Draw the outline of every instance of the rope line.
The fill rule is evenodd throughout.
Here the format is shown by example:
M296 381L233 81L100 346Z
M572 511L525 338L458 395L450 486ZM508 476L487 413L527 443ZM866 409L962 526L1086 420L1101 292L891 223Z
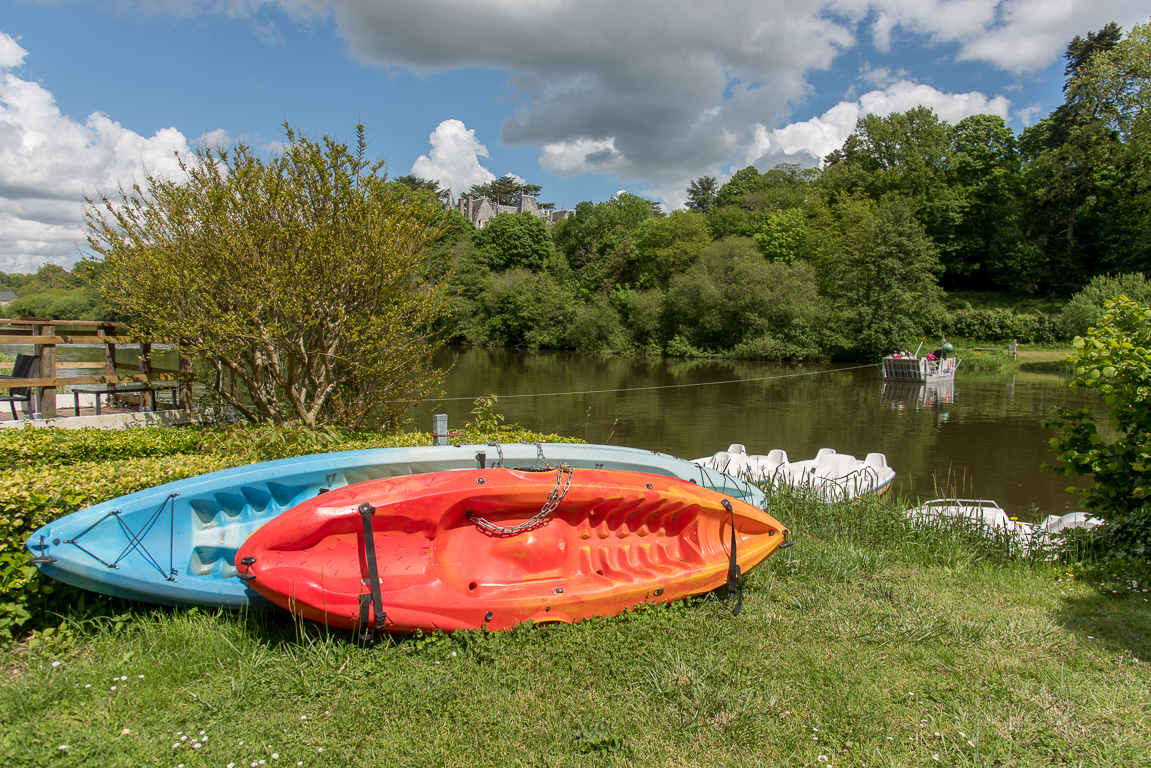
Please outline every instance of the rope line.
M579 395L658 390L730 384L792 378L879 367L879 363L816 371L720 381L622 388L575 391L499 395L500 399L544 397ZM433 403L453 401L473 401L479 397L485 397L486 395L468 397L426 398L418 402Z

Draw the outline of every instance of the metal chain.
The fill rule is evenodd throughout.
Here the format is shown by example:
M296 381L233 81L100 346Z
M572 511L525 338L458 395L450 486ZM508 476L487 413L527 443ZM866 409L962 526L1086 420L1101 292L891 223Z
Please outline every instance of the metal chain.
M515 526L499 526L470 512L466 515L468 519L483 529L500 536L508 536L517 534L541 525L550 514L556 510L570 488L574 471L572 467L565 463L561 463L558 468L555 486L548 496L539 512L529 519Z
M501 444L497 442L489 442L485 444L490 447L494 447L496 449L498 457L498 462L492 465L492 468L503 468L504 458Z
M547 468L550 466L546 457L543 450L541 442L535 442L534 444L537 449L537 459L540 463L543 468Z

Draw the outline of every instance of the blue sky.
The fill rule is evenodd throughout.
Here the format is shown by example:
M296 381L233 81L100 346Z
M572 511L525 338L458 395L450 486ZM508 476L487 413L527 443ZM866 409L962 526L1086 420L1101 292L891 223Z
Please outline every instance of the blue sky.
M459 191L506 172L543 186L542 199L568 208L583 200L601 201L622 189L659 199L667 210L682 205L687 182L706 173L722 178L752 162L764 170L783 160L811 165L842 142L862 113L902 111L923 103L951 122L982 111L1000 114L1018 132L1061 102L1063 51L1070 38L1117 20L1126 29L1149 20L1145 0L507 0L279 0L105 0L94 2L0 0L0 271L32 271L47 261L69 266L83 249L82 197L137 177L144 171L177 174L173 154L199 145L241 141L273 151L285 119L306 134L349 138L360 121L393 176L415 172Z

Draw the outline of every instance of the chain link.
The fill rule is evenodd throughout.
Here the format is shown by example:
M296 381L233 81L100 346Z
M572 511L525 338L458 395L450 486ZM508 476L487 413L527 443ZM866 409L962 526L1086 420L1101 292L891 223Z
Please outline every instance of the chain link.
M541 525L549 515L557 509L569 490L574 473L573 467L565 463L561 463L558 468L555 486L548 496L539 512L529 519L515 526L499 526L471 512L466 513L467 518L483 529L499 536L511 536L532 529Z
M485 444L489 447L493 447L496 449L498 457L498 462L492 465L492 468L502 468L504 463L504 458L501 444L497 442L489 442Z

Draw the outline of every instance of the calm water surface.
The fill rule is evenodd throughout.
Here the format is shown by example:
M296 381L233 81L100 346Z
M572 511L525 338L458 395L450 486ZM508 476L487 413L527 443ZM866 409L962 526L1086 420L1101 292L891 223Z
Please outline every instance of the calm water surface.
M1040 472L1040 465L1055 461L1047 440L1053 435L1038 424L1053 405L1099 407L1098 395L1070 387L1060 376L1044 374L975 374L961 369L955 382L945 387L882 382L878 368L823 364L803 366L726 361L702 361L608 357L575 353L448 348L437 361L450 368L442 389L445 398L461 398L429 403L416 414L416 428L430 430L432 413L448 413L450 428L468 421L474 396L499 394L497 409L509 421L537 430L574 436L593 442L645 448L694 459L742 442L752 454L782 447L793 460L812 458L821 446L861 457L868 452L883 452L896 472L899 491L925 499L948 495L993 499L1022 519L1077 510L1077 497L1064 490L1078 480ZM59 347L59 360L101 360L102 347ZM156 365L175 367L175 353L158 351ZM137 351L123 346L117 355L126 362L135 362ZM28 348L2 347L8 355ZM91 375L91 371L77 370L62 375Z
M993 499L1022 519L1077 510L1077 497L1064 491L1076 479L1040 472L1040 465L1055 461L1048 442L1053 434L1038 424L1053 405L1099 406L1098 395L1069 387L1065 378L1044 374L975 374L961 370L953 384L927 386L883 382L878 367L860 368L827 364L800 366L747 362L617 358L573 353L470 349L445 350L439 362L452 366L441 389L446 400L428 404L416 417L417 428L430 429L432 412L449 414L449 429L470 419L471 397L495 393L500 396L496 410L510 421L540 431L572 435L594 442L648 448L688 458L706 456L743 442L750 453L765 454L772 448L784 448L792 460L812 458L821 446L861 457L868 452L886 453L902 493L927 499L950 494ZM566 393L544 397L519 397L543 393Z

